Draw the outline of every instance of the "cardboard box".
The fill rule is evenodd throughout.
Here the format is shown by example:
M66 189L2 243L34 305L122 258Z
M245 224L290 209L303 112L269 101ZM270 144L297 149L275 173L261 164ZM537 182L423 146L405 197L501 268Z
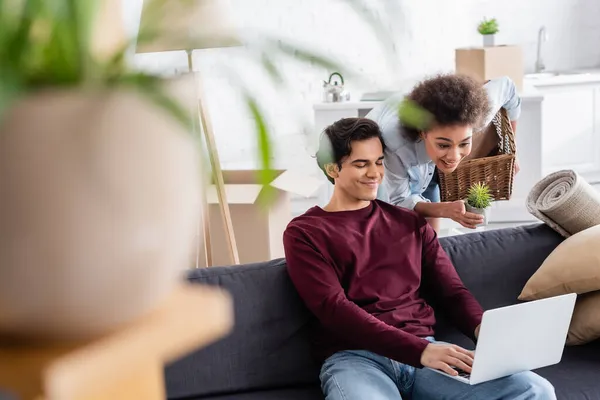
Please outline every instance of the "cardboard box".
M241 264L266 261L284 257L282 236L287 224L292 220L291 203L292 196L297 195L307 198L313 196L324 181L299 173L282 170L274 171L274 179L269 183L270 190L259 183L258 170L231 170L223 172L226 195L230 210L240 260ZM210 236L213 261L212 266L231 265L223 221L217 194L216 188L213 184L207 191L207 200L209 204ZM206 267L204 247L204 239L200 230L198 267ZM267 207L263 206L269 192L273 194Z
M523 86L524 66L522 50L520 46L513 46L505 45L503 46L498 46L456 49L455 54L455 65L456 73L468 75L483 82L497 77L506 76L510 77L514 82L519 92L522 91Z

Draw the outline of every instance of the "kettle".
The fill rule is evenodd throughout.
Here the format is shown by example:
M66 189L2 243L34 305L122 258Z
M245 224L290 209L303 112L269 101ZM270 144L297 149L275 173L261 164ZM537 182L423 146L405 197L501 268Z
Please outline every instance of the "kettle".
M327 103L336 102L341 102L350 100L350 93L344 89L344 80L341 74L337 72L333 72L329 77L328 81L324 81L323 88L323 101ZM339 77L339 80L334 80L332 83L332 79L336 76Z

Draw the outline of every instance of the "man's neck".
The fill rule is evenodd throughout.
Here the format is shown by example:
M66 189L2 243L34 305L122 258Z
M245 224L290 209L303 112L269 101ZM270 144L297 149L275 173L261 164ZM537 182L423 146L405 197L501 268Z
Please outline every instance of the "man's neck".
M328 212L352 211L362 209L369 206L371 202L370 201L354 199L350 199L337 193L335 191L330 201L323 209Z

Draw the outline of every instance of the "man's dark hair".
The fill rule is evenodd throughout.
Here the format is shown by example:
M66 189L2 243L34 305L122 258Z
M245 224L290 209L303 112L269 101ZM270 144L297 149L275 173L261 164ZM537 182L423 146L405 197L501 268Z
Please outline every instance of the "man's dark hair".
M454 74L440 75L423 81L417 84L406 98L413 103L430 113L433 118L430 124L441 126L453 126L470 125L477 129L480 125L489 111L489 102L486 91L482 84L467 76ZM407 124L401 120L402 131L407 138L414 142L419 141L421 130Z
M337 121L325 129L319 141L319 148L317 152L316 157L319 168L323 171L330 182L334 183L334 180L326 172L326 164L336 163L341 171L343 161L345 157L349 156L352 150L351 144L355 141L361 141L377 137L380 141L385 151L385 146L379 125L375 121L365 118L344 118Z

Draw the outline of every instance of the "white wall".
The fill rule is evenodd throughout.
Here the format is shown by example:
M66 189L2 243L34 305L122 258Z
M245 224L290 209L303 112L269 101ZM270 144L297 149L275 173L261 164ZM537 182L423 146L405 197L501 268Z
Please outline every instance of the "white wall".
M393 33L393 47L384 47L347 6L341 0L229 0L233 9L233 17L241 27L257 29L302 43L336 57L360 73L363 83L350 78L348 83L355 100L362 91L407 87L425 74L453 71L454 65L454 48L480 44L481 38L476 32L476 25L483 16L496 17L500 24L499 43L523 45L527 70L534 69L537 33L541 25L547 26L549 41L544 44L543 53L547 69L567 69L577 67L600 66L600 0L371 0L366 2L377 6L377 12L389 19L389 27ZM313 103L321 100L321 81L328 76L328 71L311 66L281 62L289 82L288 90L274 89L267 79L248 61L249 53L242 48L195 51L195 62L203 77L221 159L226 168L251 168L254 155L253 122L249 117L235 87L235 78L248 83L267 111L277 147L277 162L281 167L308 168L313 166L312 154L317 133L310 130ZM176 68L185 69L186 59L183 53L136 55L135 62L140 67L171 72ZM142 0L124 0L124 10L127 29L136 32ZM391 54L394 60L393 68L386 61L385 54ZM225 74L225 67L232 69L232 77Z

